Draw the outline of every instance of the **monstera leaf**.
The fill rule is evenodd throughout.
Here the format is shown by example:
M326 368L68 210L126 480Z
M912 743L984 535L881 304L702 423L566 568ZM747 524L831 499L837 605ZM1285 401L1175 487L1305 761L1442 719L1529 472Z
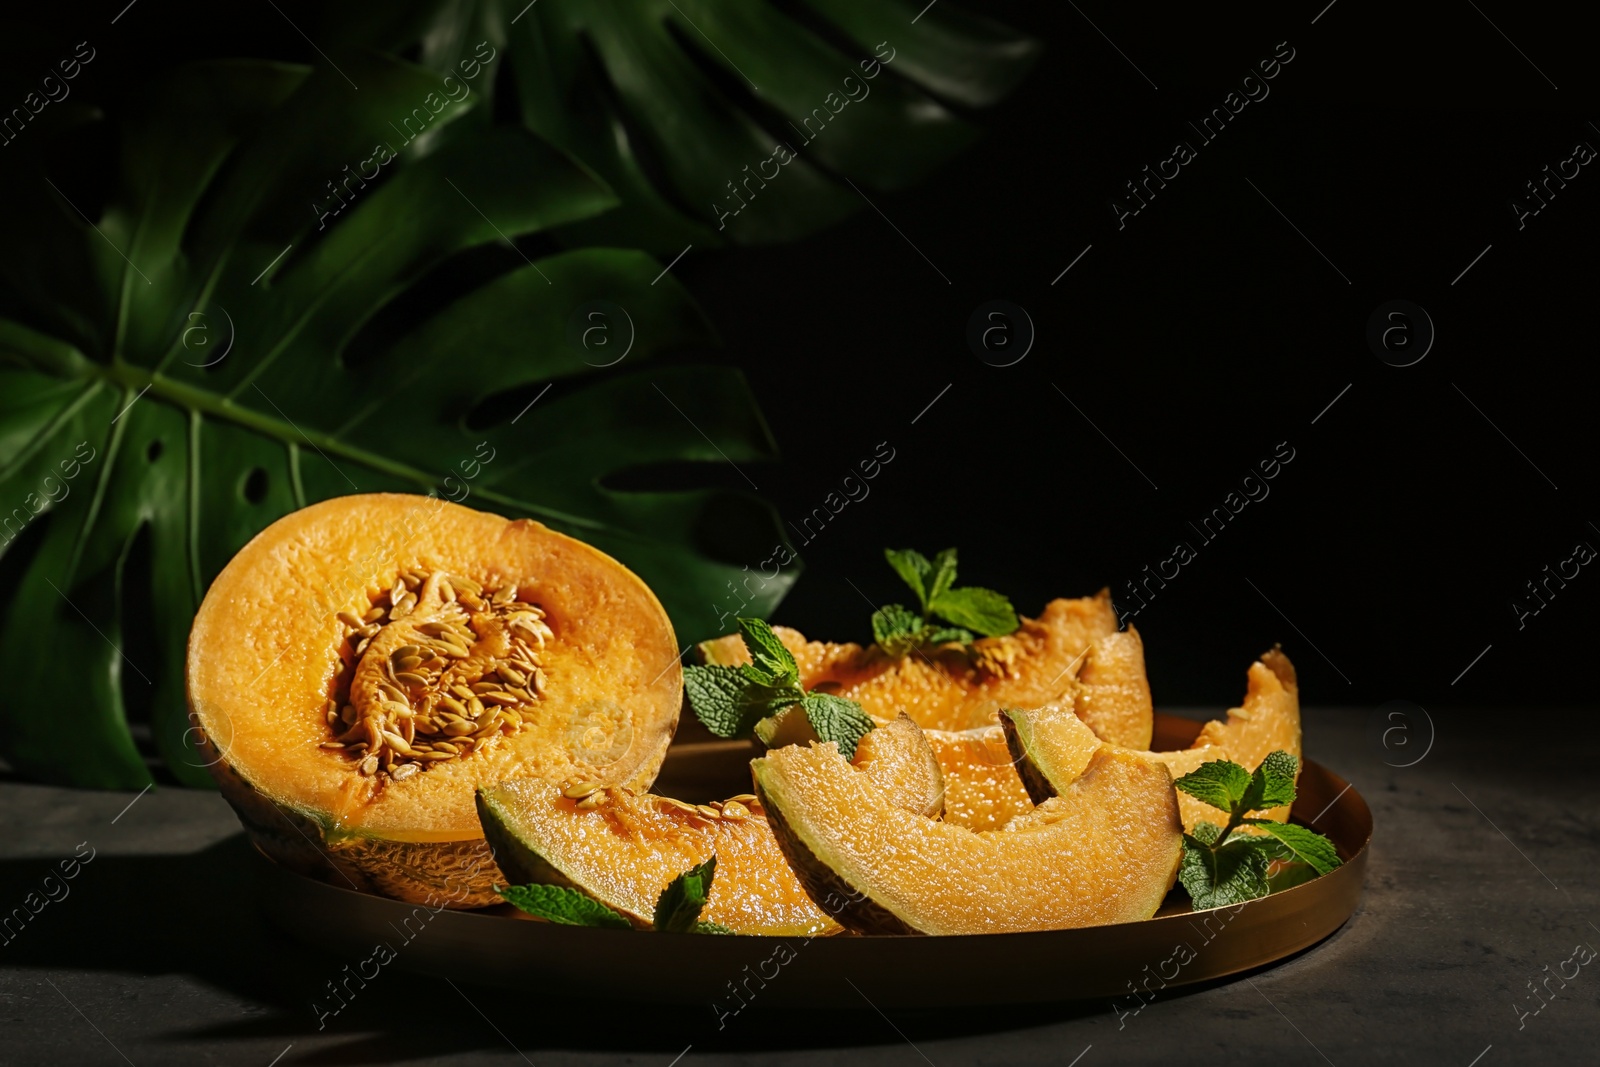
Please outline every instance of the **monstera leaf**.
M797 0L780 8L767 0L413 0L383 5L341 5L333 9L329 37L397 49L420 44L423 62L442 72L457 69L481 40L506 50L510 85L524 124L591 165L625 202L621 210L563 228L568 241L624 241L675 254L687 244L764 243L804 237L864 206L863 190L893 190L912 184L970 143L977 132L951 108L990 106L1013 88L1039 53L1037 42L945 2L927 5L924 0Z
M233 61L188 67L117 122L117 162L82 168L80 156L8 156L0 182L8 208L0 251L0 593L8 601L0 644L0 737L12 766L39 778L104 787L137 787L152 780L127 723L128 702L151 708L155 748L181 780L205 781L184 712L183 665L188 624L211 579L246 540L281 515L318 499L361 491L432 492L502 514L533 517L617 555L657 590L687 643L716 631L715 599L741 570L711 557L761 559L782 536L774 512L754 499L722 491L619 492L605 479L626 469L679 460L740 464L774 457L773 443L740 375L730 369L659 363L655 356L712 340L702 316L660 263L640 251L594 247L531 259L510 239L600 215L618 201L594 173L525 129L472 122L473 98L450 103L435 72L380 55L338 53L336 68ZM753 610L770 611L793 576L764 585ZM11 153L55 143L34 130ZM105 143L98 129L81 129L78 145Z

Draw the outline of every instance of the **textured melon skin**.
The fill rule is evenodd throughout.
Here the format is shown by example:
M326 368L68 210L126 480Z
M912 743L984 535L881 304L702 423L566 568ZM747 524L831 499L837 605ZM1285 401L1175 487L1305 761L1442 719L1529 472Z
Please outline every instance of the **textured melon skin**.
M506 882L488 844L483 838L440 842L409 842L351 833L337 834L323 818L270 798L223 760L208 735L197 746L208 762L218 787L256 847L275 862L297 873L343 887L433 907L478 908L501 902L492 886Z
M284 517L249 542L215 580L191 632L187 689L191 716L208 769L260 851L292 870L338 885L432 906L470 908L499 903L492 887L505 882L477 823L470 778L578 770L630 788L647 789L662 763L681 705L681 672L658 664L675 664L678 647L661 604L639 578L602 552L527 520L510 521L437 500L396 494L372 494L327 500ZM453 794L415 789L437 769L388 786L406 806L379 825L364 822L366 807L341 820L334 803L310 803L283 779L321 782L319 796L332 797L327 783L353 780L353 770L332 771L340 757L316 750L329 663L341 641L332 612L376 581L390 582L400 566L471 573L485 564L517 580L531 576L542 594L570 603L572 624L584 643L564 646L575 656L586 657L574 670L588 700L607 698L609 683L630 714L631 741L610 772L573 764L574 753L531 748L518 737L507 738L497 750L468 757L469 773L455 775ZM639 682L628 690L585 670L604 671L618 649L641 661L618 668L615 677ZM550 723L576 722L579 694L559 692ZM265 698L251 693L250 678L271 662ZM291 735L275 748L265 742L277 736L263 721Z

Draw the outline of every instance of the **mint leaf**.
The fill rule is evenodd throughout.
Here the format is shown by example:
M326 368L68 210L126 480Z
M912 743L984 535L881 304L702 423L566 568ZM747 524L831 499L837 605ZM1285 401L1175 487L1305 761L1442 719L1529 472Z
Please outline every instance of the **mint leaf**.
M957 552L955 548L948 548L936 554L932 563L932 575L927 587L927 605L935 605L942 595L950 589L956 577Z
M900 604L890 604L877 609L872 616L872 626L875 642L891 655L900 655L909 650L924 627L923 621L919 615Z
M1288 849L1294 860L1308 865L1320 875L1326 874L1341 865L1335 846L1326 837L1306 827L1263 819L1246 819L1246 824L1254 826L1270 835Z
M685 690L691 709L699 720L716 736L726 738L745 736L759 719L799 700L797 695L777 694L770 688L751 681L740 667L691 665L683 669ZM772 704L782 701L776 709Z
M1240 803L1239 814L1292 804L1296 794L1295 783L1298 760L1286 752L1279 750L1269 754L1255 771Z
M1225 906L1268 895L1269 887L1267 877L1268 865L1274 846L1271 840L1246 836L1235 837L1218 847L1209 846L1193 835L1185 834L1183 855L1178 878L1189 895L1196 910Z
M1222 833L1222 827L1209 822L1201 822L1196 824L1193 835L1200 843L1208 847L1215 845Z
M681 933L695 932L700 914L709 898L717 860L714 854L703 863L689 869L678 876L661 892L656 905L653 926L657 932Z
M1225 760L1206 762L1195 770L1179 778L1175 783L1176 788L1209 805L1233 816L1252 781L1251 774L1238 764Z
M928 609L929 598L925 580L932 576L933 566L926 558L914 550L899 550L885 549L886 560L906 584L916 595L920 606L925 615Z
M935 627L927 625L920 616L902 605L890 604L878 609L871 618L875 642L888 654L894 656L904 655L918 645L934 645L947 642L971 643L976 637L971 631L957 627Z
M847 760L853 759L857 743L876 725L857 702L831 694L813 692L805 695L802 704L809 722L820 740L836 742L840 752Z
M1279 867L1277 871L1269 875L1268 881L1270 893L1276 893L1313 880L1318 876L1318 872L1306 863L1289 863Z
M700 934L723 935L736 935L736 931L716 923L701 921L696 921L690 932Z
M580 926L631 929L632 925L626 917L575 888L538 884L516 886L494 887L500 896L523 912L556 924Z
M890 655L902 655L916 646L957 641L969 645L977 635L993 636L1013 633L1021 623L1008 599L995 591L976 587L953 588L957 573L957 550L949 547L937 553L932 562L914 550L885 549L885 558L917 597L921 612L920 616L899 605L891 605L873 614L874 640ZM929 623L932 615L951 625L942 628Z
M793 656L766 622L759 619L742 617L737 620L743 641L752 658L752 664L739 668L746 678L758 683L778 688L798 687L798 666Z
M995 591L977 587L963 587L943 591L937 598L931 598L928 606L931 613L954 625L988 636L1008 634L1016 630L1021 623L1008 599Z

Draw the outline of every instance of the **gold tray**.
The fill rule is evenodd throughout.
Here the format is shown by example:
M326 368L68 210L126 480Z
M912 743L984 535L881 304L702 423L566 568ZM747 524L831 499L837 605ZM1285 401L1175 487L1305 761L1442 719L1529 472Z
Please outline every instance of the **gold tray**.
M943 937L857 936L791 938L672 935L566 926L522 920L507 906L470 912L425 910L391 899L360 893L295 874L261 857L263 908L274 923L299 940L349 959L368 959L379 944L388 944L402 968L455 980L563 995L564 990L634 1001L709 1005L719 1014L747 1005L861 1007L863 993L880 1008L1112 998L1129 1010L1160 990L1235 974L1286 958L1332 935L1355 912L1362 890L1373 819L1366 802L1344 779L1311 760L1304 760L1293 815L1333 839L1344 862L1341 868L1307 883L1237 906L1194 913L1180 888L1149 921L1055 931ZM749 746L739 741L674 746L657 787L693 796L692 783L719 784L706 795L747 790ZM1183 748L1198 734L1200 722L1157 714L1155 745L1161 749ZM639 981L641 977L670 975L670 981Z

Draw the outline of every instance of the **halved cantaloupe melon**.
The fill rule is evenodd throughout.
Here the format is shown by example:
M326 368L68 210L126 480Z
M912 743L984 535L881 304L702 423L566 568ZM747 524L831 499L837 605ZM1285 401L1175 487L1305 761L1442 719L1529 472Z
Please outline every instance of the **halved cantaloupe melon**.
M1024 618L1014 634L979 639L968 646L948 645L892 657L874 646L812 642L791 628L775 627L776 634L795 656L804 688L820 687L861 704L866 712L883 721L905 711L923 729L963 730L993 724L1001 706L1035 706L1056 699L1068 690L1091 645L1117 632L1116 615L1107 590L1094 597L1052 600L1037 619ZM707 663L735 665L751 662L738 634L702 643L700 655ZM1117 734L1104 739L1148 746L1148 722L1125 737L1120 731L1121 716L1105 715L1104 720Z
M375 493L331 499L283 517L243 547L213 583L192 625L186 684L192 718L203 733L218 784L261 849L286 866L406 900L468 907L492 903L499 873L485 844L472 802L477 786L513 777L582 775L643 790L653 781L676 725L682 698L679 647L661 604L641 580L608 555L530 520L511 521L427 497Z
M678 874L716 855L717 867L711 894L701 918L740 933L788 936L838 932L824 899L808 897L778 847L760 802L751 794L704 806L587 783L558 784L521 779L478 791L478 807L483 826L501 868L513 882L574 886L630 918L638 927L649 928L660 893ZM938 767L920 730L905 716L869 732L858 744L853 775L887 804L925 815L936 813L942 792Z
M1163 765L1110 746L1099 747L1078 780L1006 831L975 831L894 808L828 744L779 748L752 762L753 777L780 845L811 897L844 900L838 921L856 932L954 934L1041 930L1138 920L1152 916L1175 880L1181 851L1180 823L1170 776Z

